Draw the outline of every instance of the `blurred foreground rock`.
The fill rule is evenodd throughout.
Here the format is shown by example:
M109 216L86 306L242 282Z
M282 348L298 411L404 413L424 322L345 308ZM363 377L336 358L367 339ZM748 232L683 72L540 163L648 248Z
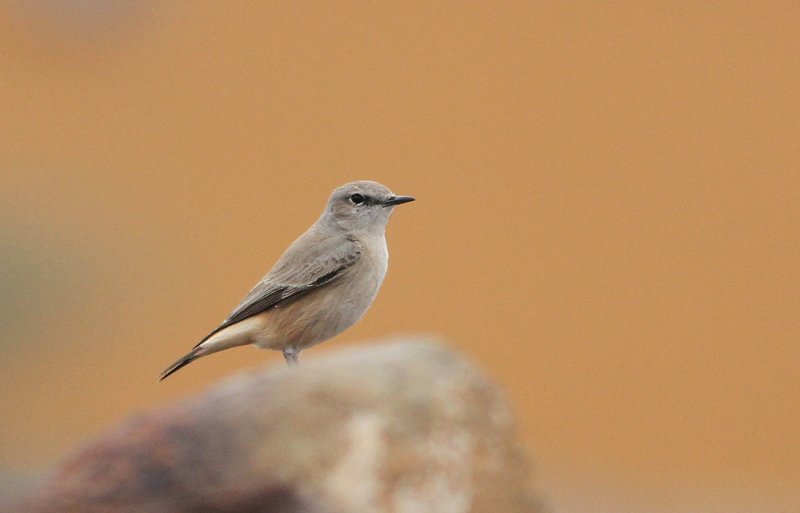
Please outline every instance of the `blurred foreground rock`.
M517 441L510 412L494 386L475 367L444 346L428 342L400 342L349 349L322 359L307 358L299 367L272 369L238 375L195 397L150 414L130 419L84 446L54 470L39 492L15 510L33 513L67 512L250 513L425 513L510 513L534 511L527 464Z

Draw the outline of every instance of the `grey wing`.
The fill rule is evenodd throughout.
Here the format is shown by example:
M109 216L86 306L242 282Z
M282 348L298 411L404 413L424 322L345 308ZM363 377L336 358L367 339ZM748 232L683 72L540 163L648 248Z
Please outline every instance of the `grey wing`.
M361 258L361 249L359 244L353 237L329 238L319 241L310 236L305 244L293 244L279 260L273 269L256 285L233 311L224 322L200 341L196 347L221 330L264 311L281 306L298 299L308 292L326 285L338 279Z

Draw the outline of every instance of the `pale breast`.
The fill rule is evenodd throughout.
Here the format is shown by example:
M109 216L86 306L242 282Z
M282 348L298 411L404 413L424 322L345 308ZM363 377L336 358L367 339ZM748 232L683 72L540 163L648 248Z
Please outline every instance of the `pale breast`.
M280 350L290 347L301 349L320 343L338 334L354 324L365 314L375 298L386 274L388 263L388 253L384 237L366 244L362 240L363 257L342 276L330 284L313 291L293 303L270 310L265 328L255 336L255 343L261 347Z

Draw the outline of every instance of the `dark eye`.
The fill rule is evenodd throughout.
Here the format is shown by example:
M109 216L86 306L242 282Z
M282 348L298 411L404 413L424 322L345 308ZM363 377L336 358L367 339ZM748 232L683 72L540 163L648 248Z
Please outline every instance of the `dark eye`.
M354 204L358 205L363 203L365 199L363 195L359 194L354 194L350 196L350 201Z

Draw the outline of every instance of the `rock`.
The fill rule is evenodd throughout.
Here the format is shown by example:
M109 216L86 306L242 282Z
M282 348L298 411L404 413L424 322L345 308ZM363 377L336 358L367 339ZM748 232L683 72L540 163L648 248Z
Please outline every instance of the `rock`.
M537 508L531 498L528 464L515 437L513 419L498 390L471 363L438 343L416 341L379 344L342 351L324 358L307 358L296 368L281 367L239 374L199 395L156 412L130 419L84 446L54 470L46 483L16 511L30 513L101 513L155 512L172 513L384 513L497 513L534 512Z

